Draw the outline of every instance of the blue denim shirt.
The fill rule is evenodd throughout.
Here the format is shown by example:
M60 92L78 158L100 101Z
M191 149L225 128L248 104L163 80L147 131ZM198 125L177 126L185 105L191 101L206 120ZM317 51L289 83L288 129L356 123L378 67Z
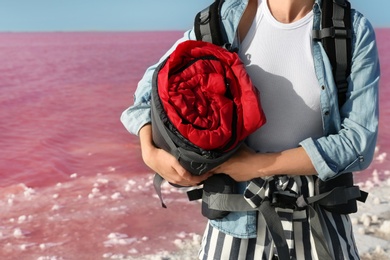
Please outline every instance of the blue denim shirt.
M348 83L347 100L339 110L337 98L337 89L333 78L331 65L320 42L313 41L313 53L315 70L321 89L320 99L323 125L323 137L317 139L309 138L300 142L310 158L320 178L324 180L331 179L342 173L359 171L368 167L373 158L378 131L379 107L378 93L380 69L374 30L369 21L358 12L352 9L353 28L352 41L353 45L352 52L352 67ZM151 122L150 110L151 88L152 75L158 64L149 67L140 81L134 96L134 104L122 113L121 121L130 133L137 134L142 126ZM221 220L211 221L212 225L229 234L243 238L256 237L256 212L233 212ZM235 48L240 46L236 36L238 24L249 0L225 0L222 9L222 20L229 40ZM314 18L313 29L320 29L321 0L317 0L313 6ZM185 33L159 61L163 61L175 48L179 43L189 39L196 39L192 29Z

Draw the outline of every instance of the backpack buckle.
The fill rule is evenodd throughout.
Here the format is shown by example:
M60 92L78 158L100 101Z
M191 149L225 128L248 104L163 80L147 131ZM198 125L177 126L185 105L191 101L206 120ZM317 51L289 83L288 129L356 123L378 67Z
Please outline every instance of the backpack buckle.
M347 6L347 2L344 0L333 0L333 2L340 6L345 7Z
M334 38L340 38L347 39L351 38L352 35L351 30L349 30L343 27L332 27L331 30L331 37Z
M272 193L271 207L272 206L286 209L294 209L292 210L298 209L297 202L298 195L292 192L288 191L276 191Z

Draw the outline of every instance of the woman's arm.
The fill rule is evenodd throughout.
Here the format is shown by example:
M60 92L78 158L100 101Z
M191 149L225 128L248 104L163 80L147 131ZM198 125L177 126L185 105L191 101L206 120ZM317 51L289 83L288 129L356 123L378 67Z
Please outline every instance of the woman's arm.
M162 57L159 62L149 67L142 78L139 82L134 97L134 103L121 114L121 121L128 131L133 134L138 135L140 139L142 156L144 162L147 166L160 175L166 180L171 183L183 186L192 186L197 185L207 178L209 175L196 176L192 175L182 167L174 156L163 150L156 147L155 146L152 139L151 120L151 97L152 79L154 72L158 65L160 63L165 60L176 47L180 43L186 40L196 38L192 29L184 33L183 37L176 42Z
M316 174L315 168L305 150L301 147L291 149L276 153L256 153L246 146L243 146L233 157L212 171L214 173L224 173L229 175L237 181L247 181L259 177L265 177L277 175L312 175Z

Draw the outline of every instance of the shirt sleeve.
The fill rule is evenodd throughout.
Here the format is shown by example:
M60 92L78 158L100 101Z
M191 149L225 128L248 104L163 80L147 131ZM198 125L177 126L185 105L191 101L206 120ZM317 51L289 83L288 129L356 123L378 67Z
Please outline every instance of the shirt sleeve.
M348 79L349 86L346 94L347 99L345 103L338 112L338 108L332 112L335 114L339 113L339 124L336 131L317 139L310 138L303 141L300 144L307 152L318 174L319 178L323 180L334 178L339 174L347 172L360 171L366 169L372 162L375 150L378 132L379 110L379 99L378 95L380 72L380 68L377 48L375 36L375 32L369 21L360 14L355 12L354 32L352 53L352 64L350 77Z

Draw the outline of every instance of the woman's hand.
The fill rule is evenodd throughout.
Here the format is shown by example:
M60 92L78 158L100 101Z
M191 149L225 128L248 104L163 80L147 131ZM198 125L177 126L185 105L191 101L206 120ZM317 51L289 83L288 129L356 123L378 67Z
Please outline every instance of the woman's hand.
M228 175L238 182L243 181L248 181L254 178L258 177L258 171L257 165L250 162L257 155L254 151L244 144L243 144L237 152L228 160L211 171L209 172L214 174L223 173Z
M237 181L248 181L260 177L265 177L277 175L315 175L316 171L310 159L305 151L302 147L299 147L275 153L257 153L252 150L247 145L242 145L238 151L228 160L210 172L214 174L221 173L225 173Z
M146 165L170 183L182 186L194 186L198 185L203 181L209 177L212 173L205 174L198 176L193 175L181 166L177 159L172 155L162 149L155 147L153 143L152 138L151 125L145 125L140 131L139 135L141 144L142 157Z

